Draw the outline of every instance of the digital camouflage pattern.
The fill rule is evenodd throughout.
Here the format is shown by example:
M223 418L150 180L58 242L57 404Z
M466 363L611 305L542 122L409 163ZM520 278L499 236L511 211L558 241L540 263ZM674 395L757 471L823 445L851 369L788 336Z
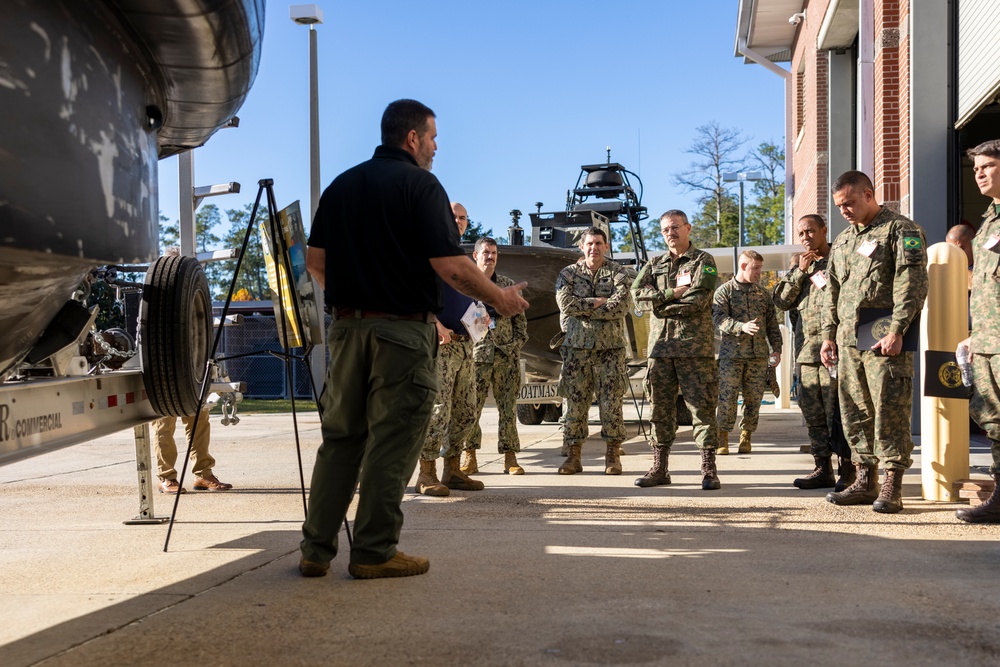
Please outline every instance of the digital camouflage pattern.
M810 443L810 452L813 456L828 457L832 455L830 440L833 429L833 423L838 405L838 380L831 377L829 371L822 364L800 364L798 404L807 426Z
M644 386L651 402L651 446L665 446L669 450L676 436L677 426L677 397L680 392L691 410L693 422L693 436L698 449L715 449L717 445L716 406L719 390L717 367L714 357L651 357Z
M625 373L625 348L587 350L564 346L561 350L563 357L562 373L560 378L558 390L559 395L567 399L567 408L565 416L563 440L566 445L582 444L589 435L588 416L593 397L597 396L601 426L601 438L609 444L619 444L627 438L623 419L622 402L626 388Z
M715 449L717 442L715 413L718 394L718 371L715 359L712 314L712 299L717 283L717 268L713 257L691 244L686 251L674 258L668 253L655 257L642 268L632 285L632 292L637 308L650 315L648 350L649 359L645 387L651 403L651 446L671 446L676 436L677 424L676 413L677 395L682 394L692 413L694 439L700 449ZM673 296L679 275L686 281L690 276L690 288L678 299Z
M508 451L519 452L520 448L515 415L517 393L520 387L519 353L528 337L525 314L521 313L513 317L498 316L494 318L494 325L479 342L474 345L473 354L475 364L477 400L474 422L465 449L480 449L482 440L482 431L479 423L488 392L492 389L499 414L498 452L503 453ZM515 284L509 277L494 273L493 278L497 285L502 288Z
M712 300L717 282L717 268L713 257L691 245L686 252L674 259L667 253L654 258L643 267L632 285L632 295L637 308L652 315L649 327L648 356L652 358L663 357L714 358L714 332L712 318ZM679 275L690 275L691 285L679 300L672 294Z
M1000 207L992 203L986 213L982 225L972 242L974 260L972 286L970 301L972 305L972 338L974 391L970 401L970 410L975 420L986 432L991 442L992 458L991 474L1000 473L1000 367L1000 242L987 250L984 246L993 236L1000 236Z
M719 389L717 411L717 420L719 431L732 432L735 426L739 395L743 393L743 407L740 428L751 433L755 432L758 426L760 406L767 383L767 374L768 362L767 358L726 358L720 357L718 361L719 371Z
M622 413L622 401L625 390L625 355L624 318L631 306L630 277L620 264L606 259L599 269L592 273L582 259L562 269L556 282L556 298L567 335L560 349L563 359L558 391L567 401L564 429L564 443L568 445L582 444L588 435L588 413L595 391L598 399L602 438L609 443L621 443L626 437ZM599 308L593 308L594 298L604 297L609 300Z
M812 262L806 271L802 271L797 266L785 274L775 286L772 295L773 304L780 310L797 312L798 317L793 319L794 326L793 330L794 348L796 352L796 362L802 364L821 364L820 351L822 343L822 328L826 294L824 289L817 288L811 278L819 273L825 276L829 258L820 258Z
M433 461L440 456L446 458L458 456L475 422L476 394L475 372L472 354L473 350L472 342L466 335L459 339L439 346L436 363L439 387L433 408L428 432L420 456L422 460Z
M923 306L928 290L926 244L924 231L915 223L883 206L869 226L852 225L839 234L831 246L827 274L828 283L823 318L823 338L838 343L839 400L846 437L854 453L852 461L877 466L880 461L885 468L906 470L910 465L913 446L910 429L913 365L913 352L905 352L893 357L877 356L874 351L856 350L858 311L862 308L888 308L893 312L889 331L903 336ZM869 256L857 252L867 240L875 245Z
M772 350L780 353L782 348L782 340L776 311L769 292L755 283L740 283L735 277L722 285L715 291L712 309L713 322L721 335L719 358L740 359L767 358ZM757 318L760 327L756 334L750 335L740 330L743 324Z
M556 299L561 315L561 320L565 325L566 336L563 346L572 348L597 350L625 348L624 319L632 304L629 290L630 280L624 268L616 262L606 259L600 268L594 274L586 267L585 260L581 258L578 262L561 270L556 282ZM607 304L595 309L593 305L594 299L600 297L608 298Z

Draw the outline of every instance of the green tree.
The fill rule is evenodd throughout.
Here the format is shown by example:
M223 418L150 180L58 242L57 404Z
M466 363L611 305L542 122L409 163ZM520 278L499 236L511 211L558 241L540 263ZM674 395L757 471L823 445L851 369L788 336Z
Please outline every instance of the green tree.
M763 142L747 157L754 170L760 171L763 178L755 182L752 191L754 202L745 208L745 224L748 244L770 245L784 243L785 213L784 152L780 146L770 142Z
M642 241L647 251L665 250L666 246L660 233L659 218L647 220L641 228ZM634 247L628 225L621 224L612 228L612 244L616 252L625 253L633 253Z
M240 273L236 278L235 292L244 289L256 300L267 300L271 297L268 285L261 238L258 230L260 222L268 223L267 209L262 206L258 209L254 224L249 231L250 236L240 269ZM237 249L241 248L248 230L248 226L254 205L248 203L241 209L230 209L225 212L229 222L229 229L222 240L224 247ZM215 263L219 269L219 276L212 284L217 300L224 300L227 295L238 260L227 260Z
M690 221L692 225L691 241L695 246L702 248L736 246L739 227L739 206L737 198L728 193L724 192L719 206L714 198L704 200L702 208ZM717 233L721 228L721 239Z
M159 215L159 248L161 255L167 248L179 246L179 232L177 223L170 223L169 218L161 213Z
M486 236L493 237L493 232L492 228L484 230L482 223L478 223L470 219L466 230L459 241L462 243L468 243L473 244L480 238Z
M744 165L739 153L746 141L738 129L721 127L715 120L711 122L696 129L696 138L685 151L696 156L686 171L674 175L673 182L688 192L693 192L699 194L699 204L712 204L714 208L713 220L704 217L705 211L704 207L699 215L702 231L710 225L716 236L711 243L700 247L717 247L727 245L724 241L726 230L724 224L724 209L727 197L731 197L723 179L724 172L739 172Z

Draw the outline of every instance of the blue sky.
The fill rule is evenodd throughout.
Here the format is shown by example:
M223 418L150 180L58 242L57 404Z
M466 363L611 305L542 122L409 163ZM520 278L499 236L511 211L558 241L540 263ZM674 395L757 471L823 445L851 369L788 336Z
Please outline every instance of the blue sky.
M323 187L342 171L370 157L379 140L379 120L386 103L405 96L422 101L437 112L438 150L433 169L452 199L465 203L472 219L504 237L513 207L529 214L539 200L546 210L563 210L567 190L575 185L581 164L602 162L608 145L613 159L639 174L644 185L643 202L654 216L671 207L694 212L696 197L672 186L671 175L687 167L693 157L683 151L691 144L697 127L711 121L741 130L752 144L784 141L783 82L778 76L733 56L738 0L549 0L494 2L447 0L366 0L362 2L319 0L326 21L318 27L320 88L321 179ZM253 202L259 178L272 177L279 208L297 199L309 210L308 29L289 20L289 1L268 0L262 59L255 84L240 112L240 128L222 130L194 154L196 186L238 180L243 192L207 200L225 210ZM177 159L160 161L159 206L172 222L178 218Z

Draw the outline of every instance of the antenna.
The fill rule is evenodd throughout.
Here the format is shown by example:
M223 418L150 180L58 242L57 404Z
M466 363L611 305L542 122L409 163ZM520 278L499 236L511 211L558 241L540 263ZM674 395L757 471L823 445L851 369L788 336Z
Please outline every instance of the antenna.
M606 146L607 158L607 164L611 165L610 164L610 160L611 160L610 156L611 150L610 146Z

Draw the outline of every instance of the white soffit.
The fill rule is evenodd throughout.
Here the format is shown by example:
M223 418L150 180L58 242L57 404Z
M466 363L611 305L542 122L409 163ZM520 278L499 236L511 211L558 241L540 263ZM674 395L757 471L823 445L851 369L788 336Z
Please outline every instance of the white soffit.
M740 0L738 12L738 22L735 49L735 55L740 57L740 39L745 37L747 47L774 62L787 62L791 60L791 50L799 25L790 23L789 19L794 15L803 11L804 0ZM750 59L744 57L744 63L752 63Z
M822 50L830 50L842 48L850 48L854 42L859 30L860 0L831 0L826 11L817 41L817 49Z
M1000 22L1000 3L995 0L961 0L959 4L958 31L958 119L954 127L960 128L970 121L980 110L995 99L1000 93L1000 59L996 55L996 32Z

